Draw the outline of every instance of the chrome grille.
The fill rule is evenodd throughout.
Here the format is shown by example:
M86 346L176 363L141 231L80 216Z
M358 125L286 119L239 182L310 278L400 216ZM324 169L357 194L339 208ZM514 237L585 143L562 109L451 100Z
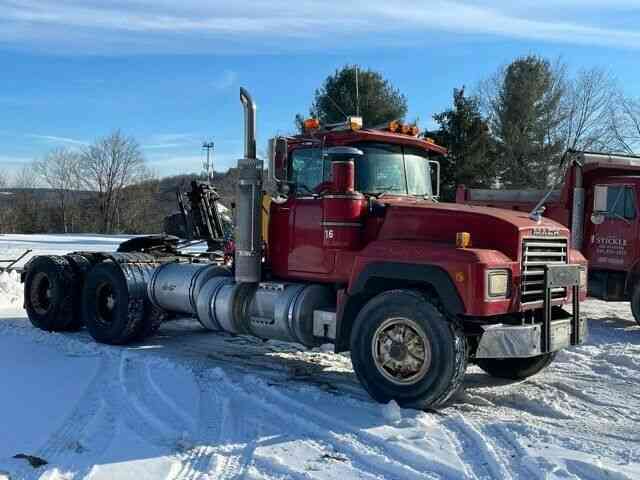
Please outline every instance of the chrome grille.
M568 242L566 238L551 239L547 238L528 238L523 240L523 247L521 289L521 303L524 305L542 302L544 297L544 269L545 265L556 264L567 264L567 252ZM566 298L567 293L565 288L557 288L552 290L552 299Z

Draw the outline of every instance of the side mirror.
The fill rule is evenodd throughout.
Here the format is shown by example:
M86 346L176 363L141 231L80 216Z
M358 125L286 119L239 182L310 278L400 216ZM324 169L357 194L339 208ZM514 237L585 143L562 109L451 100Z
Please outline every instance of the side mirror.
M283 137L276 137L269 140L269 144L268 148L269 154L269 163L268 168L270 177L275 183L279 185L287 182L287 166L288 144L287 139Z
M594 201L593 210L594 214L601 214L607 212L607 205L608 187L604 185L596 185L594 188Z
M437 200L440 196L440 164L438 161L430 160L428 162L430 168L429 168L431 176L431 182L433 191L431 196Z
M599 225L603 223L605 219L605 215L607 211L607 205L608 187L604 185L596 185L594 188L594 198L593 211L591 217L591 222L595 225Z

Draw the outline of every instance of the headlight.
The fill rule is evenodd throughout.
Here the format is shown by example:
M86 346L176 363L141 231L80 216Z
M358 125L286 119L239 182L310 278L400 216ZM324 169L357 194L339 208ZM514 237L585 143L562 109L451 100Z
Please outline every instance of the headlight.
M581 267L580 272L579 280L581 289L585 289L587 285L588 277L587 267Z
M509 292L510 278L510 272L507 270L489 270L487 273L487 294L489 298L507 297Z

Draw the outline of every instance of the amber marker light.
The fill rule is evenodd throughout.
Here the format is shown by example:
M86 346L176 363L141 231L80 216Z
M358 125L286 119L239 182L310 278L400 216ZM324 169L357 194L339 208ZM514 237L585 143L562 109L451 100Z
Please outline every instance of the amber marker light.
M471 236L469 232L457 232L456 235L456 247L459 248L467 248L471 246Z
M320 123L318 119L314 118L304 119L303 125L305 130L314 130L319 129L320 125Z
M363 125L363 121L362 117L352 116L348 118L348 122L351 130L358 130L362 129Z

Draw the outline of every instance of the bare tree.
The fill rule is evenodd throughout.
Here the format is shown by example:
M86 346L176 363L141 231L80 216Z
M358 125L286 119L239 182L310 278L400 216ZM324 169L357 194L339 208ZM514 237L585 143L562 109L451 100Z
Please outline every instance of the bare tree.
M112 233L117 226L120 205L122 201L124 189L138 181L144 173L144 160L138 143L133 138L124 136L119 130L106 137L98 140L92 145L86 149L82 156L81 169L83 180L88 187L97 192L98 196L99 223L98 228L103 233Z
M564 139L565 149L610 151L613 147L610 117L611 107L617 95L617 89L615 81L606 70L599 68L593 68L579 71L576 78L567 82L567 88L562 100L563 120L560 132Z
M156 233L161 231L164 214L158 207L157 196L160 190L160 182L156 173L148 169L145 169L136 183L125 188L123 193L120 213L118 217L120 229L125 233Z
M53 190L57 200L57 208L59 212L63 232L68 234L70 225L73 224L72 216L74 196L77 192L80 186L80 175L79 170L81 157L79 153L69 149L62 148L53 150L42 159L34 162L34 171L43 181L43 182Z
M37 233L39 229L38 216L38 205L35 190L38 184L36 176L34 172L33 165L27 165L18 171L13 181L14 194L13 223L14 232L23 233Z
M640 149L640 100L628 98L619 93L611 106L609 111L610 125L613 143L615 150L627 153L637 153Z

